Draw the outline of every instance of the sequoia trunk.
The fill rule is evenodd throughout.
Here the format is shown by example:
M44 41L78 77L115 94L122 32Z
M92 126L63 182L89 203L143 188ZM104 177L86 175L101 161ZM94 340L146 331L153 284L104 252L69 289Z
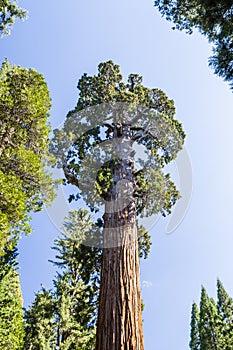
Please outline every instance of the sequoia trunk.
M128 158L122 157L118 164L114 166L113 177L114 183L110 191L110 199L106 204L104 217L104 227L103 238L104 242L101 274L100 291L98 315L96 344L96 350L144 350L140 288L140 280L138 248L136 217L136 202L133 196L134 179L133 174L133 162ZM128 150L126 153L130 153L129 139L127 129L123 134L123 138L118 139L118 147L120 143L121 152Z

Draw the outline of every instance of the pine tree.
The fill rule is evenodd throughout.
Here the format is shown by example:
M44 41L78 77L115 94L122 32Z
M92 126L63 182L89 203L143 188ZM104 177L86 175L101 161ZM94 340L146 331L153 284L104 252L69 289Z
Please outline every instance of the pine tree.
M22 306L23 302L18 273L16 272L17 266L17 250L15 247L15 242L11 241L5 247L4 251L4 255L0 257L0 349L5 350L18 350L23 349L24 341L24 324L23 319Z
M0 184L0 253L7 241L11 235L19 235L23 232L28 233L31 231L29 224L30 217L29 212L41 210L44 201L53 199L53 185L50 177L45 171L45 161L51 158L48 153L48 142L49 126L47 125L48 111L50 108L50 99L48 90L43 76L34 70L10 65L8 61L4 61L0 73Z
M128 82L124 83L121 75L119 66L110 61L99 64L97 75L91 76L84 74L78 83L79 97L76 108L68 114L63 130L55 130L55 135L51 149L58 159L58 165L63 168L67 183L74 185L81 191L72 195L71 199L77 199L81 195L91 210L97 212L100 204L105 204L105 212L103 216L104 227L102 239L103 255L101 271L100 293L98 313L96 350L144 349L141 308L139 265L136 219L137 215L149 216L155 213L169 214L179 195L168 174L164 175L161 169L174 158L182 147L185 136L181 124L174 119L175 109L173 101L168 99L165 93L158 89L150 89L142 85L142 77L136 74L129 75ZM146 160L139 159L139 169L135 167L133 146L135 142L144 147L146 154ZM96 167L100 164L98 171L96 175Z
M198 308L195 302L192 306L191 319L191 332L190 337L191 337L189 345L191 350L200 350L200 344L199 325L199 319L200 317Z
M25 311L25 318L26 322L25 331L25 350L47 350L56 349L56 340L55 336L56 332L56 326L54 317L55 309L55 301L51 291L47 291L43 286L41 291L35 295L35 299L31 307Z
M95 330L97 301L99 286L99 277L101 253L100 249L84 246L80 243L82 240L82 235L92 231L96 226L90 219L90 215L86 209L80 209L69 213L64 223L64 234L56 240L53 248L58 252L53 263L59 268L54 283L54 288L47 292L44 287L40 292L36 294L35 300L30 308L25 311L26 328L25 349L36 350L92 350L93 346Z
M229 297L220 280L218 278L217 283L217 305L219 317L219 326L221 335L223 340L221 349L227 350L231 350L232 349L233 339L233 302L232 298Z
M219 345L219 330L216 324L217 312L217 308L215 303L213 299L209 298L204 287L202 287L200 305L200 321L199 325L200 341L201 345L200 350L220 350Z

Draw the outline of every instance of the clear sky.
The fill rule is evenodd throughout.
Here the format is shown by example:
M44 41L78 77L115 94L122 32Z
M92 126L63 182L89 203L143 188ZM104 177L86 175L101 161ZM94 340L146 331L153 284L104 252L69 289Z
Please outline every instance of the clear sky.
M199 300L201 283L205 286L209 294L214 297L217 276L221 279L228 292L233 296L233 230L232 225L233 199L233 166L232 162L233 146L233 114L232 109L233 95L226 83L214 75L207 62L211 49L205 38L197 34L189 36L184 33L171 31L171 24L162 19L153 6L153 0L113 0L86 1L70 0L64 1L56 0L36 1L22 0L18 3L29 10L29 19L23 23L17 21L11 35L2 39L0 54L2 62L6 56L11 63L34 68L45 75L52 98L51 123L54 129L63 121L68 111L75 106L77 99L77 81L83 73L95 74L99 62L111 59L120 65L124 76L132 72L141 74L144 78L144 84L150 87L158 87L164 90L175 102L177 109L177 119L182 122L187 135L186 146L192 164L193 180L193 192L188 211L179 227L170 235L165 234L169 219L160 219L150 231L153 238L153 246L148 260L141 262L142 295L145 305L144 318L145 350L188 350L191 302ZM40 288L40 283L50 288L54 270L48 261L52 256L51 246L58 232L45 212L33 215L34 232L30 237L22 238L20 245L20 273L25 305L32 302L34 293Z

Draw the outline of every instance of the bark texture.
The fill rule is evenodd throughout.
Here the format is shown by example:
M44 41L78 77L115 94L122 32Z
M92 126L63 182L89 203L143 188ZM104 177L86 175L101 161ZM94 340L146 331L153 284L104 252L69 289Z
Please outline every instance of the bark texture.
M99 308L97 331L96 350L144 350L143 340L142 319L141 307L140 286L139 264L137 246L137 240L134 238L134 242L114 248L104 248L103 254ZM122 229L126 241L135 236L135 229L133 225Z
M106 205L104 217L104 243L102 263L100 292L96 344L96 350L144 350L140 288L140 279L138 249L136 218L136 201L133 197L134 178L133 173L133 162L128 158L123 157L119 163L114 169L114 185L111 187L109 201ZM123 153L130 153L129 138L129 131L126 126L122 133L123 137L116 146L120 148Z

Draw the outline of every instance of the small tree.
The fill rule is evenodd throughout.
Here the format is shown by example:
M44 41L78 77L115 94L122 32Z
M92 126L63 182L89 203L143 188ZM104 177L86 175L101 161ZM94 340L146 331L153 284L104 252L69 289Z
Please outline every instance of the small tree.
M161 169L174 158L182 147L185 136L181 124L174 119L175 109L173 101L168 99L164 92L158 89L151 89L142 85L142 77L136 74L130 74L127 83L123 82L119 66L110 61L99 64L97 75L91 76L84 74L78 83L79 97L76 108L68 114L63 130L56 130L51 150L58 157L58 165L63 168L67 182L79 188L80 192L71 195L70 200L82 197L93 212L98 212L100 204L104 205L104 216L99 219L103 226L103 235L98 244L103 248L96 342L96 350L144 349L142 323L139 270L137 216L147 216L161 212L164 216L170 212L173 205L180 196L168 174L164 175ZM136 165L134 143L137 143L145 155L144 159L140 156ZM95 240L85 238L84 242L88 245L96 245Z

